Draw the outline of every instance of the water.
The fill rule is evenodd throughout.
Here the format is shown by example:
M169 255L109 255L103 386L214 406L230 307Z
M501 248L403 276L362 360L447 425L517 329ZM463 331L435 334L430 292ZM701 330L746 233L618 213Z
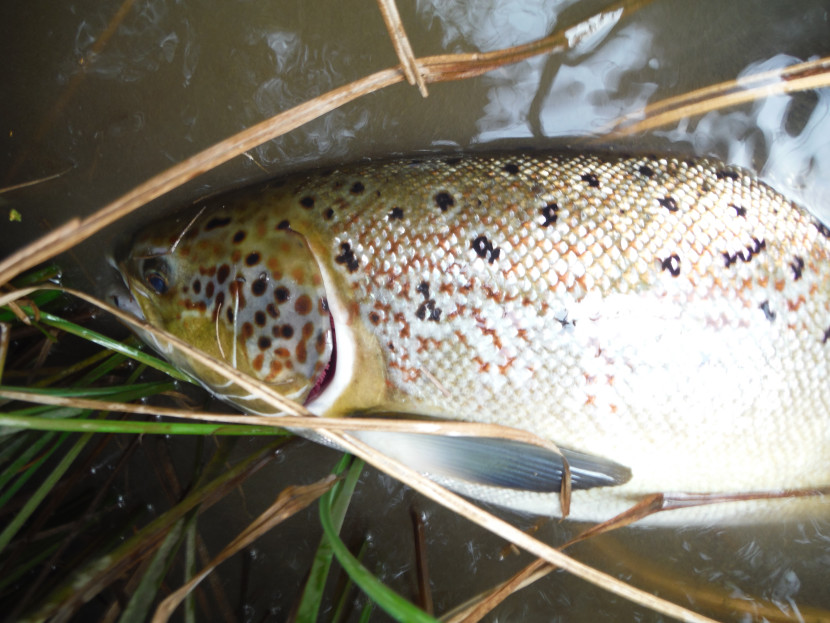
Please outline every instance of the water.
M2 63L0 187L61 173L55 180L0 195L0 247L4 255L73 215L87 215L157 172L231 134L318 94L397 63L374 4L354 1L265 3L243 0L213 3L136 0L103 45L100 39L122 5L119 1L83 0L67 4L34 0L5 4L0 25ZM582 148L616 118L660 99L749 74L830 54L829 2L656 1L631 17L610 24L568 53L532 59L462 83L432 85L426 101L411 86L399 85L364 98L202 176L63 258L72 282L95 293L103 290L113 275L102 269L103 253L136 222L204 194L306 166L418 151L450 151L497 147ZM725 619L745 620L750 616L705 605L696 591L704 589L751 604L757 596L796 618L810 607L830 608L825 582L830 564L830 518L822 516L804 524L745 528L706 527L677 530L634 530L574 549L577 556L661 594L680 586L680 602ZM708 155L748 168L825 219L830 219L830 89L777 96L668 126L605 146L616 150ZM412 595L414 581L408 510L413 499L426 514L435 601L441 611L498 582L530 559L516 556L500 557L502 542L371 471L363 481L345 530L352 542L371 534L367 563L403 594ZM608 4L600 1L421 0L399 4L416 55L495 49L524 42L584 19ZM302 581L320 533L312 510L257 543L257 556L221 570L224 583L237 587L245 563L250 571L249 618L255 621L269 611L282 619ZM656 620L660 618L559 572L507 601L493 620ZM306 482L325 473L334 460L333 452L307 444L245 488L246 506L257 514L283 484ZM236 503L212 509L207 534L221 542L250 519ZM538 534L549 542L560 543L578 528L548 524ZM22 223L6 222L11 207L22 213ZM526 528L534 519L507 515ZM127 496L151 495L140 488Z

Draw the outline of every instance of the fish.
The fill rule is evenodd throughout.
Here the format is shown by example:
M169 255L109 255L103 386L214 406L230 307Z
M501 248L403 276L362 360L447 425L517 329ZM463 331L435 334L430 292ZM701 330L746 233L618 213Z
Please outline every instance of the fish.
M258 379L322 417L397 415L502 424L531 432L561 448L572 474L571 519L606 520L657 491L702 495L820 489L830 484L830 228L746 171L711 160L605 154L496 154L411 157L367 162L298 174L208 199L136 233L119 251L117 263L137 315ZM358 438L468 496L525 513L559 516L563 458L547 449L508 440L361 431ZM699 506L653 517L648 523L761 522L828 513L830 506L819 496ZM174 363L192 374L219 397L248 412L276 415L239 390L156 342Z

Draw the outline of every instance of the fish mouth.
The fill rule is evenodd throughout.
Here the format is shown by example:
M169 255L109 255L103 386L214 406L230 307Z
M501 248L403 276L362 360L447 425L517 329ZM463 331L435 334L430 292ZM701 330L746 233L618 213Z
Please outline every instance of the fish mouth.
M332 339L332 349L329 363L318 376L304 404L309 410L318 415L324 415L330 411L340 397L346 393L353 379L359 344L352 324L354 320L346 302L339 299L336 282L324 263L312 252L322 277L325 300L329 308L330 332Z
M146 320L143 311L132 293L129 282L125 265L126 259L118 260L117 253L106 255L106 261L114 271L118 274L118 278L109 280L111 281L105 291L105 299L122 312L128 313L141 320Z
M331 355L328 362L315 381L313 386L304 402L304 406L306 406L318 398L326 389L330 384L334 378L337 367L337 339L334 319L332 313L329 314L330 324L330 333L332 341L332 346Z

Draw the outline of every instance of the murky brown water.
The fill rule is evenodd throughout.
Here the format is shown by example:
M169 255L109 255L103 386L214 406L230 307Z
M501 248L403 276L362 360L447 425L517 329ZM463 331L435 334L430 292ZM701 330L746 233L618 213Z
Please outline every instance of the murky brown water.
M397 63L373 3L241 0L213 3L136 0L105 44L96 44L121 7L120 1L84 0L70 3L33 0L0 8L0 49L2 53L0 187L59 173L58 179L0 195L0 256L74 215L86 215L166 167L243 128L340 85ZM423 150L467 150L482 147L575 148L618 116L665 97L760 71L830 54L830 1L804 0L797 2L657 1L634 16L609 26L571 52L530 60L463 83L432 85L427 101L405 84L368 96L209 173L150 208L157 211L208 192L306 166ZM810 606L830 608L826 580L830 566L830 509L827 516L798 525L670 530L630 530L619 536L575 549L579 557L668 596L658 579L681 589L680 602L727 619L748 620L748 616L703 606L693 592L702 587L750 602L759 596L795 618ZM830 219L830 89L791 96L780 96L714 113L614 144L613 149L709 155L752 169L784 193ZM399 3L416 54L485 50L521 43L573 24L607 5L598 1L423 0ZM428 517L429 553L439 612L505 577L527 559L499 560L501 542L440 508L419 500ZM373 540L366 562L399 591L410 596L414 585L408 511L413 495L383 476L368 475L359 491L345 530L355 540L368 533ZM284 618L306 571L319 535L315 513L309 511L257 544L251 564L250 621L269 613ZM559 572L512 598L493 620L659 620L654 616ZM334 461L335 454L307 443L246 489L246 507L256 514L281 486L322 475ZM77 285L97 291L112 277L101 264L115 237L132 225L120 225L84 245L64 262ZM211 510L213 531L226 537L249 521L238 503ZM560 543L575 527L544 527L542 536ZM226 586L236 587L241 566L237 560L222 571ZM22 223L7 222L11 207L22 213Z

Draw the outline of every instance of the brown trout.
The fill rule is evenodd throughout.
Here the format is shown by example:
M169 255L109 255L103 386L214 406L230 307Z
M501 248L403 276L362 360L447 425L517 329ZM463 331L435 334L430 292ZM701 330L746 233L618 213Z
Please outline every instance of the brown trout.
M365 164L293 177L203 203L195 212L144 229L118 264L142 316L325 416L403 414L497 423L532 431L564 448L573 472L572 518L606 519L652 492L757 492L830 486L830 229L748 173L707 160L583 156L499 155L431 158ZM359 438L466 494L532 514L558 514L561 460L549 452L515 442L363 432ZM830 510L820 499L715 505L684 512L682 521L761 520ZM181 356L169 355L222 398L252 412L258 408L250 399L202 372Z

